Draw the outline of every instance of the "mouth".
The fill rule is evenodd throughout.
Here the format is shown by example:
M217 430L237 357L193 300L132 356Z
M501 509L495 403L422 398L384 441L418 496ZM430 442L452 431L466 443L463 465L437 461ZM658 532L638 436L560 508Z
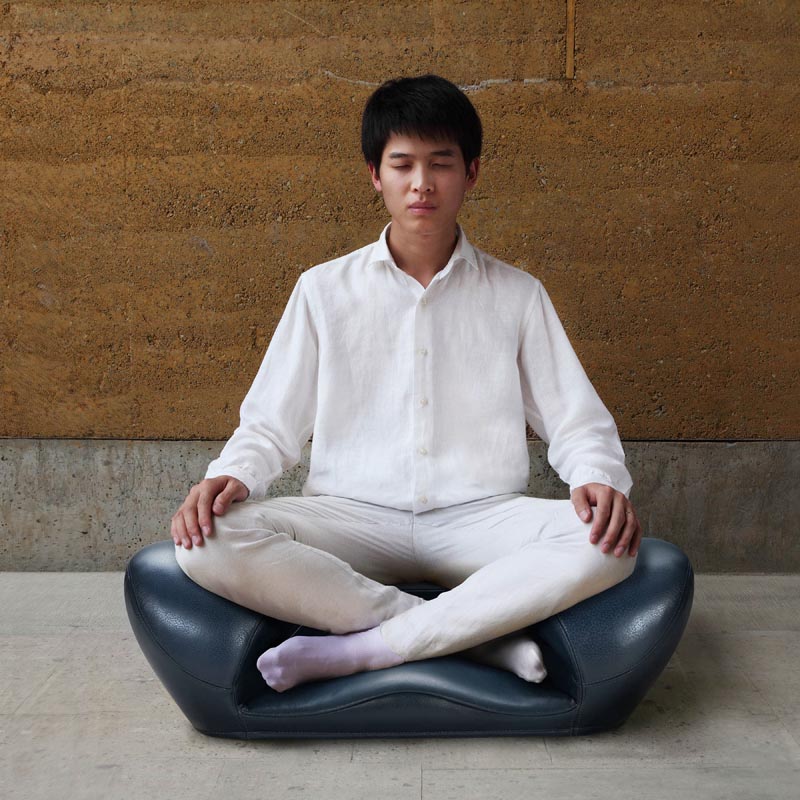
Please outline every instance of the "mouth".
M408 205L408 209L413 213L429 213L435 210L436 206L432 204L426 203L419 202Z

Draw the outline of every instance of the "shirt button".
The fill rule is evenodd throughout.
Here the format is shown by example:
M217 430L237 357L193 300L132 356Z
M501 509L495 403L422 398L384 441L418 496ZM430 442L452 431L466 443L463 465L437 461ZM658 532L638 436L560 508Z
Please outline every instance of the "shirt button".
M425 447L420 447L418 450L418 452L422 455L426 455L428 451L427 450Z
M419 502L423 504L427 504L428 502L428 497L423 495L418 498Z
M423 306L427 305L427 301L428 302L426 297L422 297L420 301Z
M422 355L427 355L428 351L425 347L421 348L417 351Z
M420 405L423 406L427 405L428 404L428 400L426 397L422 397L420 400Z

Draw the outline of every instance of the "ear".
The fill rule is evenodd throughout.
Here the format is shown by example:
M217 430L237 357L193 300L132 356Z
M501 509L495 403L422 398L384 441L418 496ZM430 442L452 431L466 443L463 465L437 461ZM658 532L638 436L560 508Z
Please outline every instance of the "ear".
M467 189L473 188L477 182L480 164L480 158L476 157L471 162L467 171Z
M382 187L378 172L373 163L369 161L368 166L373 186L379 193L382 191Z

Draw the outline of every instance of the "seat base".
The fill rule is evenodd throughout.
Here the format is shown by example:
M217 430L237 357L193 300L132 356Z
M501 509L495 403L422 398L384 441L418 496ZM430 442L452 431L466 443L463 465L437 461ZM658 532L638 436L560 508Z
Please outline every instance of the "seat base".
M260 653L297 634L320 635L324 632L267 617L205 590L187 577L176 562L171 540L147 546L129 560L125 576L125 604L136 638L161 681L196 729L209 736L246 739L290 738L461 737L540 735L585 735L615 728L625 721L668 662L685 628L693 597L693 573L688 559L674 544L647 537L642 541L635 571L627 580L566 610L524 629L540 646L549 674L542 683L527 682L512 673L454 654L302 684L280 693L266 685L255 663ZM446 590L437 585L404 583L403 590L428 598Z

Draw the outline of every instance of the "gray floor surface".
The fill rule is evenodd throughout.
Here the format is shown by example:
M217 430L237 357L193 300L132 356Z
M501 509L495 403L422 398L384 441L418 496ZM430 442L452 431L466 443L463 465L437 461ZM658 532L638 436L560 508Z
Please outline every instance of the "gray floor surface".
M472 798L607 798L644 800L686 798L799 798L800 787L800 575L747 576L697 575L694 608L685 634L674 657L635 713L617 731L585 737L558 737L244 741L209 738L194 730L162 687L137 645L125 614L122 573L5 573L0 573L0 795L4 798L171 798L295 798L299 797L464 800Z

